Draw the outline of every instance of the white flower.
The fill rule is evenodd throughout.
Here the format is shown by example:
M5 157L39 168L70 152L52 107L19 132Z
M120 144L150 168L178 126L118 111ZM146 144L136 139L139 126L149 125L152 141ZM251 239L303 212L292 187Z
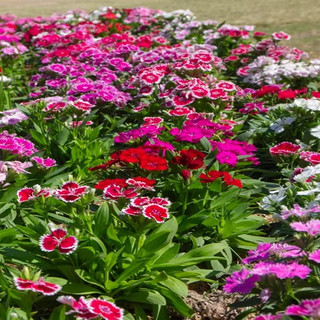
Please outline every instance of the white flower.
M274 133L280 133L284 131L284 125L289 125L293 123L296 119L295 117L286 117L284 118L275 120L277 121L275 122L270 125L270 129L274 131L276 132Z
M310 131L311 135L320 139L320 125L318 125L318 126L311 129Z

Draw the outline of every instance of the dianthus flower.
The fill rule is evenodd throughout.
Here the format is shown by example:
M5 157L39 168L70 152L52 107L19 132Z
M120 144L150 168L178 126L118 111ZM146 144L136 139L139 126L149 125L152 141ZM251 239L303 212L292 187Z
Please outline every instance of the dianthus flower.
M320 220L316 219L312 219L306 222L296 222L290 223L290 226L293 230L301 232L305 232L312 236L316 236L316 235L320 234Z
M14 278L15 286L16 286L18 290L30 290L34 292L42 293L44 295L54 295L62 289L62 287L56 284L46 282L41 278L36 281L29 280L16 277Z
M251 275L250 271L245 269L240 270L242 271L237 271L232 273L231 277L226 278L226 283L223 288L225 292L230 293L238 292L239 293L246 294L250 293L253 288L255 287L255 283L259 281L260 277L257 275Z
M297 152L300 148L300 146L292 143L290 142L283 142L269 149L272 156L276 156L281 155L285 156L293 154L296 154Z
M313 300L304 300L298 305L292 305L287 307L285 311L286 316L287 315L300 316L314 317L316 318L320 317L320 299L317 299Z

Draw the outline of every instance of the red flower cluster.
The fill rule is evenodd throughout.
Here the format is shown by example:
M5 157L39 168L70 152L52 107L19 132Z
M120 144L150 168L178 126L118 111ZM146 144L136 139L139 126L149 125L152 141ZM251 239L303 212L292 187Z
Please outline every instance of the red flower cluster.
M182 150L180 151L180 155L173 158L172 162L176 164L182 165L188 169L193 170L201 168L204 164L204 159L206 155L206 154L200 151L193 149L188 149L186 150Z
M207 175L205 174L201 174L200 177L200 181L203 183L209 183L213 182L219 178L223 178L224 182L228 185L233 185L239 188L242 188L243 186L241 180L233 178L229 173L225 171L222 171L210 170Z

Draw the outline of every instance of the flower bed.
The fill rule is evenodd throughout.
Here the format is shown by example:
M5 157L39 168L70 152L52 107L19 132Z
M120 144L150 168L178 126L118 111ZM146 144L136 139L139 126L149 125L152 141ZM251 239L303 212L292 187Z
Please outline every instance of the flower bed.
M22 18L0 15L0 45L1 65L0 88L0 164L1 270L0 313L9 319L136 319L170 319L171 310L189 319L195 311L186 303L189 285L206 281L209 291L223 288L226 293L236 293L236 301L230 308L240 308L239 319L255 315L256 319L295 319L301 317L317 319L320 313L318 294L319 282L319 193L320 153L319 148L320 60L308 60L307 53L281 44L291 36L283 32L267 35L249 26L238 27L209 20L200 22L188 11L165 12L141 8L119 10L107 7L90 13L76 11L50 17Z

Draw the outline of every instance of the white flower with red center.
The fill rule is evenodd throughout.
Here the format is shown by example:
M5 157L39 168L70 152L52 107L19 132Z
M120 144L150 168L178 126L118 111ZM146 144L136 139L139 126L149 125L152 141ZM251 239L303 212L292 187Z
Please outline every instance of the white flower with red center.
M51 112L57 111L61 111L67 107L67 103L62 101L57 101L59 102L53 102L48 104L44 109L44 111L48 112L49 111L53 111Z
M143 189L147 190L154 191L154 186L156 182L156 180L152 180L147 178L141 177L136 177L134 178L130 178L126 180L126 183L133 186L138 189Z
M236 88L235 84L229 81L220 81L216 86L216 88L221 89L223 89L225 91L235 91L236 89Z
M56 300L61 303L68 305L72 307L72 310L69 311L65 314L69 315L72 314L76 314L75 316L79 317L82 319L94 319L98 317L97 313L93 313L89 310L88 301L86 300L82 297L80 297L78 301L71 296L61 296Z
M34 161L42 167L47 168L49 168L57 165L55 160L51 158L47 157L49 158L44 158L38 157L34 156L36 157L33 157L30 159Z
M81 197L89 191L89 187L87 186L79 186L78 183L71 181L64 183L61 188L61 189L54 190L53 193L54 197L65 202L74 202L81 198Z
M67 255L72 253L76 250L78 245L78 241L75 236L71 236L67 237L67 231L63 229L59 228L52 230L50 234L47 234L40 237L39 242L41 250L45 252L51 252L58 248L59 252L63 254L67 254Z
M21 189L17 192L18 200L20 203L35 199L42 196L45 197L47 197L51 195L51 190L48 188L40 189L42 188L38 185L36 185L32 188L25 188Z
M165 218L166 219L170 217L169 216L168 209L163 206L156 204L151 204L144 206L142 209L142 213L145 217L149 219L153 219L158 223L163 223Z
M60 291L62 287L56 284L51 283L43 281L42 277L36 281L29 280L16 277L14 279L15 286L16 286L18 290L30 290L34 292L42 293L44 295L49 295L47 296L53 295Z
M137 196L138 194L135 187L130 188L126 187L124 187L114 184L107 186L103 191L103 197L106 199L116 200L120 198L132 198Z

